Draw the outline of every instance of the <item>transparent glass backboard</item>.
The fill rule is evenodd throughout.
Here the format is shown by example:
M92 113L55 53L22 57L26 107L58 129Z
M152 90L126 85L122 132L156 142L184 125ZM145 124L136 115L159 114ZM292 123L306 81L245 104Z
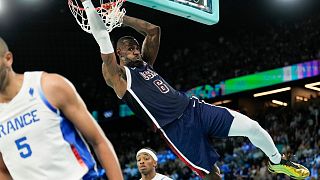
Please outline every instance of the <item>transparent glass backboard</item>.
M219 20L219 1L217 0L126 0L128 1L137 4L141 5L158 10L173 14L202 23L209 25L211 25L216 24Z

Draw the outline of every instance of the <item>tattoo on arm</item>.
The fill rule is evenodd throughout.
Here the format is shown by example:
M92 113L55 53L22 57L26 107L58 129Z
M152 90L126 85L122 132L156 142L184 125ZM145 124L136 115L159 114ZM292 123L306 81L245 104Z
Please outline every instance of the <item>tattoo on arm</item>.
M109 75L112 76L117 75L118 71L118 68L113 66L112 62L113 64L112 60L103 60L103 63L107 69Z
M102 69L103 76L108 86L113 87L113 84L110 77L108 75L106 66L103 62Z
M120 72L119 70L120 74L120 77L125 80L127 80L126 75L126 73L124 69L120 68Z
M113 87L114 82L113 82L116 76L119 76L119 69L120 69L116 61L115 55L113 54L102 54L101 56L103 61L102 70L103 75L106 82L109 86Z

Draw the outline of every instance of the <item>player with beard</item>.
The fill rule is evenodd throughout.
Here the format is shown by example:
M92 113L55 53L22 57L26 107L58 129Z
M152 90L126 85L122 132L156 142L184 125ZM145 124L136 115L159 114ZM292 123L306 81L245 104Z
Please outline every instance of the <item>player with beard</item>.
M172 179L166 176L156 172L157 162L158 159L155 152L152 149L148 148L143 148L139 150L136 155L136 159L138 168L141 175L141 179L139 180L172 180Z
M123 24L133 28L145 36L141 50L139 44L136 39L130 36L126 36L119 39L117 43L117 48L115 54L107 29L102 20L95 10L91 0L82 0L88 19L89 24L93 35L100 47L101 55L103 62L102 69L104 78L108 86L112 87L119 98L125 101L131 109L141 119L152 123L162 135L165 139L170 147L181 160L200 176L209 179L220 179L220 174L219 170L215 164L219 157L218 153L212 148L209 142L210 138L214 137L245 136L256 146L262 150L270 159L269 166L270 171L278 173L284 173L295 178L305 178L309 175L309 171L301 165L287 160L285 156L281 156L269 134L256 122L244 115L226 108L211 105L199 100L195 97L189 98L184 94L174 89L159 75L155 71L153 67L155 61L158 53L160 42L160 27L140 19L124 16L123 20ZM120 58L120 66L117 62L116 55Z

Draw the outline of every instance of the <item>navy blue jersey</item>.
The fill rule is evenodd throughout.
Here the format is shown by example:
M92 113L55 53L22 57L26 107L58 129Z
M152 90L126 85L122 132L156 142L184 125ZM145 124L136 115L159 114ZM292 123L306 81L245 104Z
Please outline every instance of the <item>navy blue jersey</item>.
M178 91L174 89L160 76L155 72L151 66L144 62L144 65L140 67L125 67L127 80L127 90L123 98L123 99L128 105L131 109L140 119L147 120L151 120L156 126L158 128L162 127L170 123L182 115L184 111L188 105L190 100L185 94Z

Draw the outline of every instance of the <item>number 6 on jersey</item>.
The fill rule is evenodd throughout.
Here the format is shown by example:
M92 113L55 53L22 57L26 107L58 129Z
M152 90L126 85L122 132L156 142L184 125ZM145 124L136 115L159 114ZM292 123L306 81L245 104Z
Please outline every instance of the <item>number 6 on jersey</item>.
M160 80L156 80L152 82L159 88L159 89L163 94L164 92L164 94L169 92L169 88L165 85L167 84L165 84Z

